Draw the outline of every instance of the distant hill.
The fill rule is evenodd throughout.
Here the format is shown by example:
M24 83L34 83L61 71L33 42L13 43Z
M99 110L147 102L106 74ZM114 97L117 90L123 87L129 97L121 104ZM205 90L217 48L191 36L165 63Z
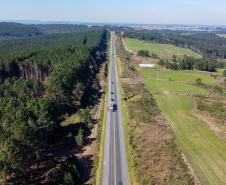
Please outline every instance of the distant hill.
M88 26L84 25L66 24L24 24L12 22L0 22L0 40L2 37L2 40L17 37L15 38L21 37L25 37L36 36L46 34L65 33L74 33L83 31L87 30Z
M17 23L4 22L0 22L0 36L2 37L6 36L7 37L26 37L40 35L43 33L38 29L32 26L28 25L21 24Z
M47 34L62 33L73 33L87 30L88 26L84 25L65 24L38 24L34 25L31 25L41 31L43 34Z

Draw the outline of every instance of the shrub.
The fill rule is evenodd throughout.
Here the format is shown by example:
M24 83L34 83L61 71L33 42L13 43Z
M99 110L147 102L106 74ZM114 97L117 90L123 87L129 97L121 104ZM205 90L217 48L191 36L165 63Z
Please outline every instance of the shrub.
M85 109L80 110L79 115L81 123L82 122L87 124L90 129L92 127L92 123L91 116L89 108L87 108Z
M219 93L223 93L223 91L222 87L218 86L215 86L213 90L214 92Z
M152 53L151 56L153 58L158 59L159 58L157 54L156 53Z
M197 102L197 109L201 111L204 111L206 109L205 102L204 104L203 100L199 99Z
M66 172L64 176L64 183L68 185L73 185L74 183L72 176L70 172Z
M160 66L164 66L165 64L164 60L161 59L159 62L159 64Z
M81 177L81 168L80 168L78 160L74 157L70 157L66 163L65 166L65 172L63 177L64 185L69 185L80 184L79 181L80 183Z
M197 86L198 85L202 84L202 79L201 78L197 78L196 81Z
M148 50L139 50L137 54L139 56L146 57L150 57L150 54Z
M81 128L80 127L77 135L76 137L75 135L75 140L78 146L81 147L84 145L84 130Z
M223 76L226 77L226 70L223 71Z

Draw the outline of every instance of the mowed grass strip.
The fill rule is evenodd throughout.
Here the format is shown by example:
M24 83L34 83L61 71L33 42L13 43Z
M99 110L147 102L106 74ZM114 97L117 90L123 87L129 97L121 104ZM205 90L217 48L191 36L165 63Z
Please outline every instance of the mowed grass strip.
M147 50L151 53L153 53L157 54L160 58L165 59L172 59L174 54L178 56L183 56L185 55L197 58L201 58L201 55L192 51L188 49L177 47L167 44L160 44L156 43L146 42L136 39L126 38L125 41L128 48L129 49L135 51L133 52L137 52L140 50Z

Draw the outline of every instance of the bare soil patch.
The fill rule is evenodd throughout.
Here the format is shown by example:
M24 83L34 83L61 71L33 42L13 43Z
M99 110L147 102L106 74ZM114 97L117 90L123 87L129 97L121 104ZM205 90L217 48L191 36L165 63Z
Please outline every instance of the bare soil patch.
M160 59L151 58L136 56L138 55L133 55L132 59L135 64L158 64L158 63Z

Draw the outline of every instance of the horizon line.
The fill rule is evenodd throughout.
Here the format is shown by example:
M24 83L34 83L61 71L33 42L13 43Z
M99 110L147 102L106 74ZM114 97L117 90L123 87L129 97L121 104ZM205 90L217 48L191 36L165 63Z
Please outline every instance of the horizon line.
M32 20L26 19L0 19L0 22L10 22L26 24L51 24L55 23L66 24L96 24L113 25L120 25L118 24L125 25L166 25L191 26L219 26L226 27L226 25L220 24L207 24L201 23L197 24L187 23L188 24L182 23L146 23L128 22L114 22L108 21L110 22L94 21L84 21L60 20L40 20L36 19Z

